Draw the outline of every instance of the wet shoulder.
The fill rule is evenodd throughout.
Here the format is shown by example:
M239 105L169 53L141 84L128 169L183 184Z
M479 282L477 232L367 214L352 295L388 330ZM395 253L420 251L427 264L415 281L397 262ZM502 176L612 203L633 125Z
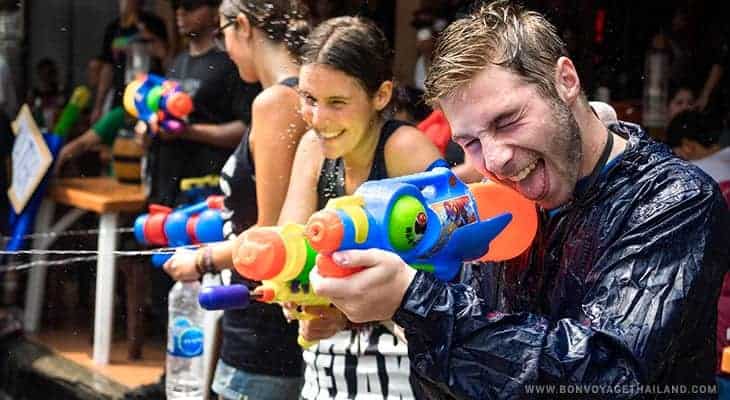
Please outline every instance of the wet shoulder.
M613 185L614 196L608 196L612 207L618 204L627 204L634 223L643 223L659 215L666 215L685 212L697 216L702 215L689 210L700 208L710 209L718 192L717 186L712 179L700 169L674 155L662 144L647 140L634 154L628 154L619 164L613 180L619 184Z
M265 89L256 96L252 106L255 114L262 113L261 115L266 116L266 114L282 115L282 113L297 113L298 107L298 96L294 89L281 85L274 85Z

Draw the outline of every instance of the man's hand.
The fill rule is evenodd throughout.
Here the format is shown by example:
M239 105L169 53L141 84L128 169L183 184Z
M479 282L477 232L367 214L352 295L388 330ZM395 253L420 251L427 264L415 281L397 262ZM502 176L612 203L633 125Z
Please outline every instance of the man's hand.
M92 124L98 121L99 119L102 115L102 106L103 102L99 102L99 104L95 104L95 105L92 110L89 118L89 122Z
M330 338L347 327L347 319L343 313L334 307L312 306L304 306L302 311L317 317L310 320L299 320L299 335L307 341L312 342Z
M178 249L175 253L163 266L163 268L168 275L176 281L192 281L200 279L200 275L196 268L197 255L196 252L188 249Z
M364 270L344 278L330 278L322 277L316 268L310 273L310 282L316 294L329 298L351 321L358 323L364 322L390 320L400 304L404 295L415 275L416 271L408 266L400 257L393 253L377 249L352 250L335 253L333 257L335 262L345 267L366 267Z

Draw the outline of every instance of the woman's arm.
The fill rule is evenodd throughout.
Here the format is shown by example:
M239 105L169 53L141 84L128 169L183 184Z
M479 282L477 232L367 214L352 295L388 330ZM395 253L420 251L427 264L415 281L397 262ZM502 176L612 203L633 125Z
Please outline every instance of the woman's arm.
M256 98L252 106L252 126L249 138L251 145L256 173L256 185L258 216L257 225L264 226L276 225L280 211L285 198L294 157L300 137L305 130L305 126L298 113L298 99L296 93L289 88L274 86L263 92ZM233 239L208 245L193 252L183 252L175 255L164 266L165 271L175 280L197 280L203 272L211 270L219 271L233 266L233 251L237 245L237 241Z
M278 224L282 225L286 223L305 223L308 219L317 209L317 186L321 167L324 159L318 138L313 131L309 131L303 137L299 144L293 166L290 182L285 201L280 214Z
M250 139L256 173L256 186L258 217L256 225L263 226L276 225L286 196L298 143L306 129L305 124L298 111L299 107L299 101L296 92L290 88L278 85L269 88L263 92L255 99L252 109L252 124Z

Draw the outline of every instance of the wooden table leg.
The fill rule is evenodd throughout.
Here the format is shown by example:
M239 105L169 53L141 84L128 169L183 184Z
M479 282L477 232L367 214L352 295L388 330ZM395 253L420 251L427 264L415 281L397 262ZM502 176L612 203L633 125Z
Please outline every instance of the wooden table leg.
M145 327L144 320L144 309L149 277L149 268L147 264L132 259L125 262L124 268L127 305L127 324L128 358L131 360L136 360L142 358L142 350L144 342Z
M105 365L109 364L113 326L113 312L115 285L115 257L113 253L116 248L116 233L118 213L105 213L100 216L99 228L98 247L99 254L97 262L97 271L94 328L93 360L96 365Z

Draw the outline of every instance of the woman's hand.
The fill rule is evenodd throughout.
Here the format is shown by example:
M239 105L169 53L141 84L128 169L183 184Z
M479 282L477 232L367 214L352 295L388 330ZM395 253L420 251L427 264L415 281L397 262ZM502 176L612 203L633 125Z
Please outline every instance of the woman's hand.
M303 312L310 314L316 318L308 320L299 320L299 335L309 342L313 342L329 338L333 336L347 327L348 321L344 314L334 307L320 306L303 306Z
M163 268L170 277L176 281L192 281L200 279L201 276L196 265L198 257L196 252L188 249L178 249L175 253L163 266Z

